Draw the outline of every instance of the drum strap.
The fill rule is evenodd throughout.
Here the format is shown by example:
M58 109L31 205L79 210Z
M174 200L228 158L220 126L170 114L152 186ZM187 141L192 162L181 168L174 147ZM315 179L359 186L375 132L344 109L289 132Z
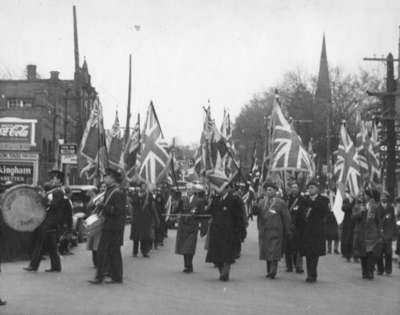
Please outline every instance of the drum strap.
M107 198L104 203L104 206L106 206L110 200L112 196L119 188L120 187L115 187L107 197Z

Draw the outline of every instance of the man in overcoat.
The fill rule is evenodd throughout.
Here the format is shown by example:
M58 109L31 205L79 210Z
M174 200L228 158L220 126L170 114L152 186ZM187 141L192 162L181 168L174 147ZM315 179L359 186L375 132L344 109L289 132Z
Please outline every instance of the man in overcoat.
M284 238L289 238L290 233L290 224L291 220L287 205L282 199L277 196L278 187L276 183L271 180L267 180L263 185L264 193L264 198L259 201L257 212L258 216L259 246L259 258L266 261L267 274L266 277L272 279L276 277L278 266L278 262L282 257L284 250L283 241L284 243Z
M351 198L345 198L343 201L342 210L344 214L343 220L341 226L341 241L340 239L342 257L343 256L349 263L353 254L353 233L354 225L352 221L352 210L355 204L355 200Z
M295 267L296 273L304 273L303 266L303 261L302 257L300 253L300 249L301 239L304 232L305 220L305 216L306 206L305 197L301 195L297 181L293 181L290 185L290 189L288 199L288 207L291 218L291 237L287 241L285 250L286 272L293 272L293 266Z
M123 235L125 220L126 196L125 190L121 188L122 174L120 170L107 167L104 181L107 187L105 194L101 212L104 218L104 224L98 250L98 265L96 275L94 280L88 281L93 284L101 284L104 279L104 274L108 271L112 281L106 283L123 283L123 271L121 251L121 247L123 244Z
M36 238L32 257L29 266L23 269L27 271L37 271L41 261L44 247L48 249L51 265L50 269L44 270L47 272L61 272L61 264L57 246L60 229L64 224L68 224L65 220L65 213L72 213L71 204L66 198L61 186L62 186L64 179L64 173L58 170L53 170L49 172L50 179L49 182L49 187L53 190L48 195L45 201L47 208L46 216L43 223L38 228L36 232L37 238Z
M178 227L176 236L175 253L184 257L184 268L183 272L188 273L193 273L193 259L196 249L199 225L201 218L194 216L203 214L204 210L204 204L194 193L194 188L192 185L188 185L187 196L182 197L183 203L183 208L178 221Z
M382 251L377 260L377 274L382 276L384 272L389 276L392 272L392 243L396 235L396 222L394 208L393 206L389 204L389 194L386 192L382 192L380 198L380 203L378 207L379 214L381 223L381 230L383 238L382 247Z
M229 281L230 266L235 260L235 233L242 233L245 228L243 224L242 213L237 210L241 208L236 204L237 200L231 192L232 186L226 182L212 197L212 199L208 207L207 213L211 214L212 218L208 233L209 239L208 251L206 258L206 262L214 263L217 267L219 271L221 281Z
M362 278L372 280L374 277L374 269L377 257L379 256L381 250L382 240L380 216L377 203L375 199L379 199L379 194L376 198L376 192L366 190L365 193L360 194L354 207L352 217L355 223L353 244L354 251L354 255L362 259L361 260Z
M304 218L305 222L304 231L301 243L301 254L306 257L306 263L307 275L306 282L312 283L317 281L317 269L319 257L325 255L325 244L324 225L326 217L330 211L329 206L329 198L322 196L319 192L319 183L315 180L310 180L307 186L309 194L306 200L307 206Z
M149 253L153 242L155 238L155 228L161 223L154 205L154 201L152 195L147 186L146 183L142 183L137 196L132 199L132 213L131 232L130 239L133 240L133 257L137 257L139 249L139 246L143 257L148 258L150 257Z

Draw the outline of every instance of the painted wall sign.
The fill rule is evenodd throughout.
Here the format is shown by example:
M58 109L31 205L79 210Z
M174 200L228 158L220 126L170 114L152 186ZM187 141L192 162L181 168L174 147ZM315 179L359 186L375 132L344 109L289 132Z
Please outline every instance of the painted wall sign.
M21 149L20 145L21 146L36 146L35 138L36 126L37 120L33 119L24 119L13 117L6 117L4 118L0 118L0 145L5 146L4 150L5 149Z

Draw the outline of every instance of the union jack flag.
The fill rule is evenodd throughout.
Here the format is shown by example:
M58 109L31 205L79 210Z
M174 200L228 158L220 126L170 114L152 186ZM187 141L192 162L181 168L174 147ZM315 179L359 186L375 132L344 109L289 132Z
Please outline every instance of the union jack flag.
M139 176L148 183L155 185L163 180L166 174L165 169L169 167L170 157L166 149L168 145L165 140L152 102L151 102L148 109L146 120L144 126L142 146L143 145L141 154Z
M337 156L337 160L335 164L335 173L337 180L338 185L343 185L344 187L348 187L352 196L357 196L360 190L360 178L361 180L359 161L357 151L343 123L340 128L340 139Z
M271 139L272 143L272 153L270 169L272 171L289 171L287 170L300 171L311 173L312 171L312 163L309 155L303 144L301 139L291 125L284 116L280 107L278 98L276 95L271 118L271 125L272 135Z
M214 120L212 120L210 106L205 111L205 116L203 125L203 129L200 141L200 147L197 153L196 164L195 168L198 173L207 177L211 188L217 189L221 188L223 184L232 179L238 174L237 170L228 176L225 160L224 158L229 154L229 149L225 138L217 128ZM235 165L235 160L231 162Z

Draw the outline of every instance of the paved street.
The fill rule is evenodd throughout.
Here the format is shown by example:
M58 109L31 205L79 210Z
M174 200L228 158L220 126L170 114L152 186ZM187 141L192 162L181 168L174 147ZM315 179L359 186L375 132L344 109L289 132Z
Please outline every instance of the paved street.
M329 255L321 260L319 271L320 279L317 284L306 284L303 275L285 273L283 261L276 280L265 279L265 264L257 259L257 238L255 225L251 224L241 259L233 265L230 282L225 283L218 281L217 271L210 265L205 263L204 240L200 240L194 266L195 270L193 274L182 274L182 257L174 255L175 231L170 231L165 246L157 251L153 251L150 259L131 257L131 242L127 241L123 249L124 271L124 284L94 286L87 283L94 275L90 254L83 244L75 250L75 255L63 257L63 272L59 274L48 274L43 271L48 268L49 260L44 261L38 273L27 273L21 269L27 262L3 263L0 286L0 296L5 298L8 302L7 306L1 307L0 314L139 314L314 314L400 314L400 269L396 266L391 277L379 277L374 281L361 280L359 264L345 263L339 255Z

